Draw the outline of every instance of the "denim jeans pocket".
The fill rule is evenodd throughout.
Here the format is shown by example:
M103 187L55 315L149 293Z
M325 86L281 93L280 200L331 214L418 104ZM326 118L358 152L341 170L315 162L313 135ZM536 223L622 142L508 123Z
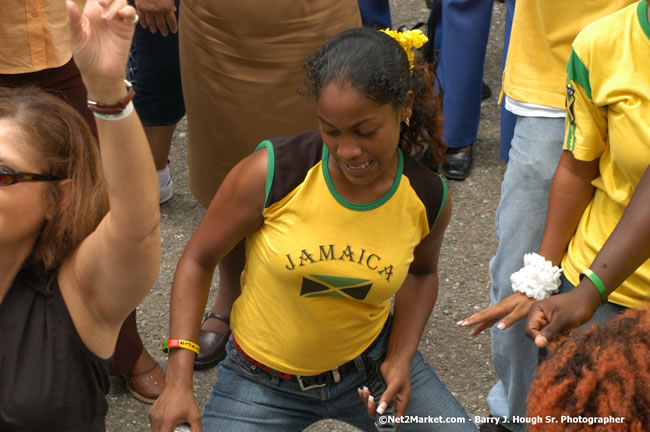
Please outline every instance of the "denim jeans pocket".
M258 382L266 380L270 381L271 377L269 373L263 370L244 357L234 345L231 338L227 345L227 360L230 368L245 378Z

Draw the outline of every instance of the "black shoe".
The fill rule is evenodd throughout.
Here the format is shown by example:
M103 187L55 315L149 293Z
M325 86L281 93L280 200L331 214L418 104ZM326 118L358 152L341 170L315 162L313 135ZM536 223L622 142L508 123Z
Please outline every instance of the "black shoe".
M200 330L197 342L200 347L200 354L195 359L193 368L197 370L211 368L215 366L226 357L226 350L225 348L230 336L230 329L225 333L220 333L209 331ZM218 319L229 325L229 319L220 315L212 313L208 313L204 320L211 319Z
M472 145L468 151L456 152L447 152L446 154L448 159L447 163L443 164L443 173L447 179L456 180L464 180L468 177L471 170L473 159L473 147Z
M482 100L484 100L488 99L492 96L492 92L490 87L483 81L482 84Z

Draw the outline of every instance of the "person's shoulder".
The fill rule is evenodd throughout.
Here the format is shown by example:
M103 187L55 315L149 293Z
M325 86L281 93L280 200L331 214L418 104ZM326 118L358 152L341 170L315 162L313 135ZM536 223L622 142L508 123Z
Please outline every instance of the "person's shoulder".
M265 147L268 153L268 178L270 183L266 185L269 191L267 198L267 206L280 200L303 181L309 171L322 160L323 142L319 131L307 131L294 136L284 137L275 137L265 141L259 145Z
M408 154L404 154L404 163L403 174L408 180L413 190L425 207L430 227L433 226L446 202L448 194L447 185L440 175L429 168L421 164Z
M271 138L268 140L275 148L293 150L299 149L304 151L311 149L318 152L318 156L320 157L320 152L323 142L319 130L308 130L293 136L280 136Z
M625 33L631 32L631 27L638 24L640 19L639 12L640 3L636 2L624 7L613 13L600 18L586 25L577 35L573 43L574 50L580 51L580 54L586 54L593 51L606 49L609 46L614 46L621 38Z
M443 187L444 182L440 175L428 167L420 163L413 157L403 152L403 158L404 162L403 167L403 173L410 181L414 189L418 190L422 188L427 189Z

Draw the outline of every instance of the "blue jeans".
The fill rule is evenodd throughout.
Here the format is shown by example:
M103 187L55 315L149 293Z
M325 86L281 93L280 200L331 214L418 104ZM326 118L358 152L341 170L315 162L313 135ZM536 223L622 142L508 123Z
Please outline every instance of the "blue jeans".
M523 266L523 254L538 251L544 228L551 183L561 155L564 136L564 119L517 117L509 160L501 188L501 198L497 211L495 226L499 242L496 254L491 260L489 267L491 282L491 305L512 294L510 275ZM487 400L492 416L526 416L526 399L538 360L538 348L524 333L525 321L520 321L505 331L491 328L493 365L499 380L489 393ZM514 431L526 430L523 426L507 424Z
M551 183L561 155L564 136L564 119L518 117L509 155L509 161L504 177L495 224L499 243L496 255L491 259L489 267L492 285L491 290L491 305L512 294L510 275L523 266L523 254L538 251L544 229ZM491 329L493 365L499 380L488 394L487 402L492 415L500 417L525 416L527 408L526 400L539 360L539 348L524 334L525 319L505 330ZM609 303L599 309L586 327L595 322L605 322L625 308ZM505 423L506 428L517 432L526 430L526 426L521 424ZM562 276L561 293L571 290L574 286Z
M365 372L355 371L343 377L340 382L302 392L296 380L285 380L261 370L253 365L236 350L231 339L227 346L228 358L219 364L218 378L204 407L202 420L204 431L235 431L240 432L275 431L280 432L301 431L317 421L324 419L338 419L364 431L376 431L374 423L358 395L357 389L367 384ZM411 377L412 393L406 414L434 418L440 416L443 421L458 421L458 423L413 423L401 425L399 431L476 431L476 428L460 405L439 379L432 367L424 362L419 352L414 356L411 366ZM371 358L382 361L390 331L384 331L376 343L368 352Z

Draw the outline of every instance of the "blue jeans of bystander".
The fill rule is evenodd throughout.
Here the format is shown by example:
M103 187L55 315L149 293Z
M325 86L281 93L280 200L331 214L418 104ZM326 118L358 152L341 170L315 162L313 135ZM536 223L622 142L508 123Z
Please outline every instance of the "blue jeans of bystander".
M564 118L549 118L518 117L509 155L509 160L501 188L501 198L497 211L495 226L499 242L496 254L491 260L489 266L491 281L491 305L512 294L510 275L523 266L523 254L538 251L544 229L551 183L561 155L564 136ZM538 360L538 348L524 333L525 321L520 321L505 331L491 328L493 364L499 380L489 393L487 400L492 415L501 417L526 416L526 399ZM523 425L506 424L513 431L526 430Z
M496 218L496 230L499 241L497 252L490 262L491 290L491 305L512 294L510 275L523 266L523 254L538 251L544 229L551 183L561 155L564 136L564 118L548 118L518 117L509 155L509 161L502 185L501 197ZM525 319L506 330L491 329L493 362L494 368L499 380L491 390L487 399L491 414L500 417L526 416L527 396L540 358L538 348L524 333ZM609 320L625 308L609 303L599 309L589 323L580 328L584 330L592 324ZM526 430L526 424L510 423L503 424L509 429L517 432ZM574 286L563 276L560 292L568 292Z

